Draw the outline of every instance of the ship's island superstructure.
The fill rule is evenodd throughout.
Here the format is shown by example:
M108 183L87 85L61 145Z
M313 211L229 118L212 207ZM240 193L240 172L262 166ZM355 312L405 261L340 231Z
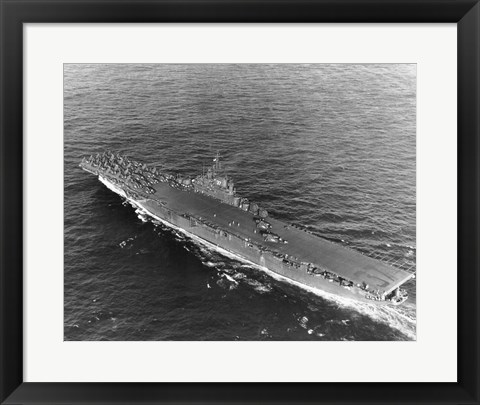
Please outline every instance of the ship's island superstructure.
M164 171L137 162L125 156L110 152L82 159L80 167L96 176L109 188L166 225L176 228L210 246L249 262L307 288L362 301L399 305L405 301L409 295L399 287L412 278L414 274L325 239L297 226L285 223L271 217L265 209L237 194L233 181L223 168L218 153L212 166L195 178L169 174Z

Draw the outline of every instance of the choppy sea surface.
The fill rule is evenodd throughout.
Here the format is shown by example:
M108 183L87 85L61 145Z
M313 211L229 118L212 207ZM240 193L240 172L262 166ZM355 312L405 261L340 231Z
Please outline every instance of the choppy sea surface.
M110 150L121 152L143 162L195 177L219 150L240 194L266 208L273 217L309 228L313 232L364 253L380 253L387 259L416 268L416 65L294 64L182 64L65 64L64 75L64 340L416 340L416 287L414 279L405 285L411 297L400 307L382 307L316 295L273 278L249 265L223 256L145 217L77 165L83 156Z

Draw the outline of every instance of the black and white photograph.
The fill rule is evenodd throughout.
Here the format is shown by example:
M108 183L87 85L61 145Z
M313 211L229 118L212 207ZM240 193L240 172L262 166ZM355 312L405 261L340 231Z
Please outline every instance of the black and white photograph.
M68 63L63 65L64 135L64 341L416 341L416 152L417 64L100 64Z

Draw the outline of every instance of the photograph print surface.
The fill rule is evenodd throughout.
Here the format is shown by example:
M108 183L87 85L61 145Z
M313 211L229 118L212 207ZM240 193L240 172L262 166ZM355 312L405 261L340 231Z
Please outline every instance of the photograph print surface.
M416 64L64 64L64 341L177 341L269 341L341 341L416 340Z

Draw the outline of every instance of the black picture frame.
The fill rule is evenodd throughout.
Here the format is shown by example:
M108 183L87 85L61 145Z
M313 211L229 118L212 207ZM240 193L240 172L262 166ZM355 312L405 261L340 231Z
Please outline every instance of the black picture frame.
M479 404L479 225L479 140L480 10L479 0L270 0L139 0L66 0L62 1L40 0L0 0L1 28L1 138L1 234L0 255L1 295L0 400L2 404L109 403L332 403L340 404L361 403L403 404L410 403ZM310 383L269 384L221 383L199 384L187 383L23 383L23 140L23 23L66 23L229 22L307 23L311 22L426 23L456 22L458 31L458 296L458 383Z

